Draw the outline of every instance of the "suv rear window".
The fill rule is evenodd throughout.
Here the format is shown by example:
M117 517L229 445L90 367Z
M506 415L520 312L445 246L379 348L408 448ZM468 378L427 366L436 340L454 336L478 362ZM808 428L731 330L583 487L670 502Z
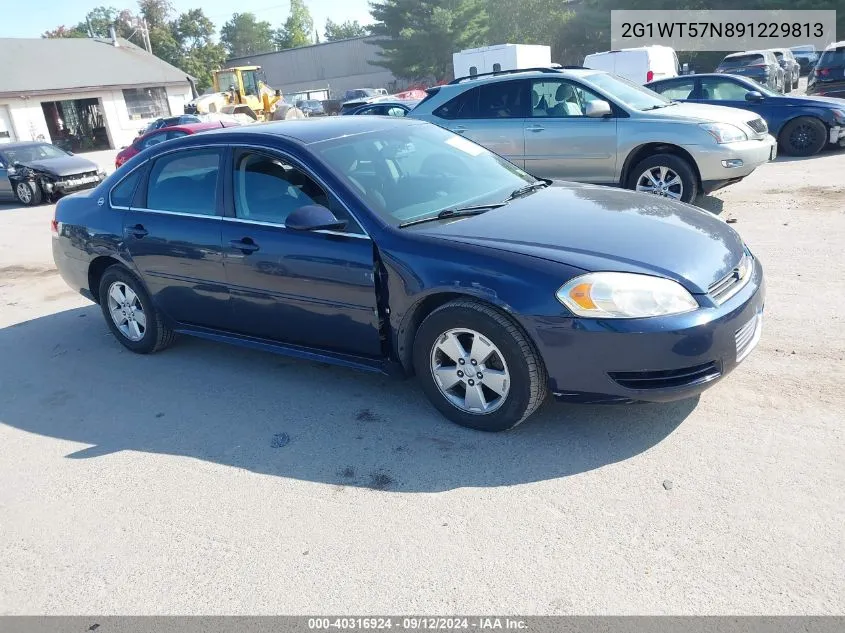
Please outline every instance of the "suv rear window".
M763 64L765 60L763 56L759 54L752 55L745 55L727 58L721 62L720 66L732 68L741 67L758 64Z
M827 50L823 53L818 64L820 68L838 66L845 66L845 47L840 47L835 49Z

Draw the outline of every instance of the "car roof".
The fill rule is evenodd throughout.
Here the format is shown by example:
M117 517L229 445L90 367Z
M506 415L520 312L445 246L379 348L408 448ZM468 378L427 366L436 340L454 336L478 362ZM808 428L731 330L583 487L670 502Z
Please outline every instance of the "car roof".
M746 55L750 55L757 54L765 56L766 53L770 53L773 52L769 49L757 49L755 50L751 50L734 53L728 55L723 59L727 59Z
M482 76L461 78L460 82L456 84L446 84L450 86L455 85L476 85L482 83L489 83L503 80L546 77L558 75L565 77L585 77L597 74L608 74L604 71L584 68L574 69L564 69L550 68L550 72L545 72L536 70L514 71L507 71L500 74L494 74Z
M154 134L175 131L184 131L190 134L206 130L221 128L221 121L202 121L204 122L191 123L187 123L162 127L144 134L142 138Z
M423 122L402 117L366 117L345 116L341 117L332 117L289 120L255 124L237 127L222 128L203 134L203 138L222 135L239 134L286 137L307 145L315 142L332 140L343 137L371 132L427 124Z
M0 151L25 147L40 145L52 145L52 143L45 141L18 141L16 142L0 144Z

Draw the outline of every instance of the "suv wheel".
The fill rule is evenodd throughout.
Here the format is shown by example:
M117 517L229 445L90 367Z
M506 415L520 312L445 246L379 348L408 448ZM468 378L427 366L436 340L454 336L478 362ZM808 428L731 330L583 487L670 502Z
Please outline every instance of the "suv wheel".
M698 183L695 173L686 160L672 154L663 153L650 156L636 164L629 174L626 187L638 191L653 194L684 202L690 202L695 199L698 193Z

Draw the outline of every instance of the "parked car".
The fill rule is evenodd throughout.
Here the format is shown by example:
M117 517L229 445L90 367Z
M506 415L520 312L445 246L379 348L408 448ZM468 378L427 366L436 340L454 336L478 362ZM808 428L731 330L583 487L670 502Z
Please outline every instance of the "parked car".
M138 137L131 145L123 149L115 157L115 167L119 168L130 159L144 150L162 142L205 131L227 127L235 127L240 124L224 121L207 121L209 122L191 123L161 128Z
M784 73L784 92L789 93L794 89L798 88L800 73L800 65L794 56L791 50L787 48L777 48L771 49Z
M360 104L341 111L341 115L365 115L396 116L403 117L407 115L419 101L384 101L384 102Z
M541 71L516 72L474 79L459 79L446 86L429 89L429 97L414 108L407 116L433 122L466 136L519 165L534 176L615 185L688 201L693 201L699 192L709 192L740 180L776 155L776 140L769 135L764 119L747 111L703 105L675 103L635 83L605 72L582 69L545 69Z
M815 65L818 59L818 54L814 45L803 45L799 46L795 46L790 49L793 53L796 60L799 63L801 75L807 75Z
M302 100L296 102L296 107L300 109L305 115L310 117L317 116L324 116L326 113L322 102L318 100Z
M329 117L312 121L291 121L185 137L147 150L89 194L60 200L53 223L53 255L61 276L73 288L99 303L108 326L122 346L142 354L170 346L176 334L187 334L370 371L417 376L426 395L443 415L458 424L489 431L509 429L527 418L550 393L561 399L585 402L668 401L697 395L726 375L746 357L759 339L764 299L763 268L730 225L710 213L671 200L603 187L539 180L473 142L437 126L398 117Z
M845 146L845 100L840 99L796 96L784 96L768 89L748 78L724 74L701 74L649 83L646 87L673 100L712 104L746 109L759 115L766 121L770 133L778 139L780 151L785 154L797 156L809 156L818 153L830 142Z
M36 206L45 201L52 201L66 194L95 187L106 177L105 172L94 162L45 142L17 142L0 145L0 200L16 200L26 206Z
M361 88L357 89L346 90L343 101L362 100L374 97L383 96L387 96L387 92L386 89L367 88Z
M784 71L781 67L773 52L768 50L757 50L731 54L726 56L715 69L715 73L728 73L748 77L769 88L778 92L784 92Z
M139 130L139 137L150 132L160 129L177 125L181 125L193 123L199 123L203 120L198 116L194 114L185 114L177 116L156 118L145 127Z
M807 95L812 95L845 98L845 40L829 45L823 52L808 77Z
M600 70L614 74L641 85L649 81L678 76L679 72L679 63L676 53L671 47L655 45L617 50L591 54L585 57L584 66L591 69Z

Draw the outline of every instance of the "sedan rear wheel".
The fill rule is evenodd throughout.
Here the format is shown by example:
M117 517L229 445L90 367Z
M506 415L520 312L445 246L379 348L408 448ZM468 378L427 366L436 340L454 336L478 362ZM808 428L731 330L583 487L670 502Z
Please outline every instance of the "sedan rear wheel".
M99 285L99 302L108 326L119 342L132 351L143 354L156 352L169 346L175 338L175 333L166 325L140 281L122 266L116 265L105 270Z
M417 331L414 347L414 368L424 391L436 408L447 418L460 425L484 431L501 431L513 428L530 416L544 400L547 392L547 377L545 368L534 346L512 320L492 307L473 300L455 300L444 305L427 316Z
M697 180L693 171L685 160L672 154L657 154L639 162L631 172L628 183L628 188L638 191L685 202L691 202L697 195Z

